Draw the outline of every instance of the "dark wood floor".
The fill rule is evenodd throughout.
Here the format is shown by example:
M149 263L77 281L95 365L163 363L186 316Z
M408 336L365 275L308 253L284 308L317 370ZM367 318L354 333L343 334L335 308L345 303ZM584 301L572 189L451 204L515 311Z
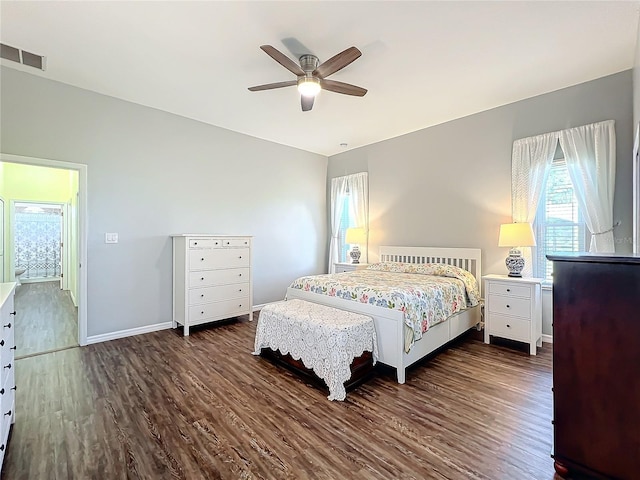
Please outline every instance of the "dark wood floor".
M3 478L10 479L374 479L483 479L554 480L551 454L551 346L546 343L537 356L530 358L524 350L484 344L472 334L452 347L409 371L406 385L398 385L392 373L385 371L348 394L346 402L328 402L327 392L304 383L297 376L252 354L256 322L241 320L211 328L194 328L190 337L182 337L179 330L164 331L17 360L17 417L7 451Z
M60 289L60 284L56 281L25 283L16 288L15 307L19 313L16 317L15 339L17 347L16 358L27 356L78 345L77 309L74 305L68 292Z

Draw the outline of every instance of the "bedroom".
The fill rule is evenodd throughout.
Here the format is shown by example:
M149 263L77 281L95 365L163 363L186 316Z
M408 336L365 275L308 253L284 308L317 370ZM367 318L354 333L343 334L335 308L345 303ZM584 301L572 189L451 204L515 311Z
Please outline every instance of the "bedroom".
M191 231L254 235L255 306L281 299L288 284L297 276L326 271L328 226L327 191L332 177L368 170L370 177L370 256L375 257L379 245L469 246L482 248L486 273L504 273L505 249L497 247L497 228L510 218L510 160L513 139L607 119L615 119L619 153L615 213L623 224L615 231L622 247L631 235L631 152L633 141L633 43L625 67L576 81L562 89L551 88L504 105L409 133L341 153L319 154L277 144L80 88L39 75L2 63L2 153L88 165L87 204L87 252L88 272L87 339L92 342L165 327L171 321L171 233ZM253 84L285 78L286 72L261 52L253 39L242 57L247 64L256 64L253 75L242 74L241 90ZM363 56L339 77L375 91L371 70L385 82L374 61L366 71L358 63L379 54L365 51ZM442 198L443 193L450 203L450 209L428 209L417 219L412 206ZM282 109L288 98L263 92L247 100ZM325 57L359 40L346 35L326 47ZM270 33L256 30L266 36L257 42L274 42L291 33ZM104 232L119 232L120 242L115 245L104 244ZM337 100L325 95L326 111L329 116ZM289 103L291 116L300 113L296 97ZM17 45L47 54L45 46L24 44ZM365 99L346 99L352 111ZM3 42L8 20L3 2ZM151 62L159 76L167 65ZM190 86L182 84L167 87L171 93ZM507 89L514 79L512 75L498 89ZM215 110L217 106L204 99L205 109ZM302 30L295 37L309 44ZM376 123L391 123L377 116ZM351 139L337 138L335 150L340 142ZM109 36L100 40L108 46ZM313 123L309 129L322 131ZM113 305L121 306L114 315Z

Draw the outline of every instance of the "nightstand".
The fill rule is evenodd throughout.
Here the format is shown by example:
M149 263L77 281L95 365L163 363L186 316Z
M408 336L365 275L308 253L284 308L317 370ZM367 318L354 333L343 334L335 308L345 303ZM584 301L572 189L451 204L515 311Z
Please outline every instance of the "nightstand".
M542 313L541 290L542 278L522 277L511 277L504 275L487 275L482 277L484 281L485 303L485 324L484 341L488 344L492 335L530 344L530 355L536 355L536 346L542 346Z
M366 263L358 263L358 264L338 262L334 264L335 268L335 273L340 273L366 269L370 265Z

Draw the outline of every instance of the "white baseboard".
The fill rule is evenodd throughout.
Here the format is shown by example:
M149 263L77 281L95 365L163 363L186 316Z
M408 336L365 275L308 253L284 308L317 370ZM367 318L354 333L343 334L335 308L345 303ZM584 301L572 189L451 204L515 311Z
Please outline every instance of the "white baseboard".
M553 343L553 339L552 335L544 334L542 334L542 342L547 343Z
M159 323L151 325L113 332L105 334L96 335L87 337L87 344L93 344L112 340L142 334L149 333L166 329L172 328L172 322Z

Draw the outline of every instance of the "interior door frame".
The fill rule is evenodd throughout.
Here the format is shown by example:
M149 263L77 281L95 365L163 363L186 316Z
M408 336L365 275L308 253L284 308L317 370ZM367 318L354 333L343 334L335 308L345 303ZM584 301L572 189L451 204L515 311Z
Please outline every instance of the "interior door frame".
M78 284L78 343L82 346L87 345L87 325L88 297L87 293L88 279L87 247L88 231L87 225L88 213L87 191L88 183L88 165L55 160L0 153L0 161L14 163L69 170L74 170L78 172L78 256L77 274Z

